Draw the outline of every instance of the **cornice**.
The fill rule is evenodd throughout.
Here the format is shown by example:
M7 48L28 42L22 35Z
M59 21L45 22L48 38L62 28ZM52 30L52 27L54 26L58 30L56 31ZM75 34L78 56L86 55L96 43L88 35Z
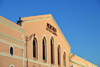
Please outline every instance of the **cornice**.
M80 59L85 61L89 63L90 64L95 65L93 66L99 67L94 64L80 57L76 55L75 56L79 58L80 58ZM70 56L74 54L72 53L70 53Z
M1 18L0 19L0 23L1 23L13 29L22 33L26 32L25 31L24 29L20 28L13 24Z
M13 46L21 49L25 48L21 46L11 42L0 38L0 42L1 42L8 45Z
M15 38L8 35L1 32L0 33L0 37L2 37L10 40L20 44L25 44L25 42Z
M41 18L28 20L23 21L22 23L24 23L36 21L48 19L53 18L51 17L44 17L46 18Z
M17 59L22 60L25 58L21 57L13 55L13 56L7 53L1 52L0 51L0 55L3 56L4 56Z
M73 59L70 59L70 62L73 63L74 63L81 66L86 67L88 66L80 62Z

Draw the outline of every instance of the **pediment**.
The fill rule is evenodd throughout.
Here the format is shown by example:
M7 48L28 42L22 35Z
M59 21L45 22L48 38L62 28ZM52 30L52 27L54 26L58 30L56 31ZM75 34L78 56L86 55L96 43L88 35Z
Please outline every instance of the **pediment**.
M63 34L58 26L56 22L51 14L46 14L48 15L42 15L34 16L26 17L22 17L20 20L24 21L21 23L24 23L36 21L44 20L50 20L50 22L49 24L49 21L47 22L46 23L46 30L47 30L56 36L57 36L57 32L60 32L61 36L62 36L66 43L69 47L70 48L71 48Z

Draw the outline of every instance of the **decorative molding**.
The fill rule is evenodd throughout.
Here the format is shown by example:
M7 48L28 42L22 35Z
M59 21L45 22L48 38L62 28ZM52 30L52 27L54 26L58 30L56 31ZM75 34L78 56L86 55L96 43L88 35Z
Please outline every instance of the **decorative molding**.
M57 47L60 46L61 49L61 47L60 42L59 44L58 42Z
M0 37L2 37L10 40L20 44L25 44L25 42L15 38L8 35L0 32Z
M27 58L25 58L13 55L13 56L9 54L1 52L0 51L0 55L3 56L4 56L17 59L21 60L25 59L23 60L27 61ZM28 62L30 62L43 65L45 66L49 66L50 67L50 64L48 64L37 61L29 59L28 58ZM55 66L54 65L54 67L55 67Z
M36 19L28 20L23 21L23 23L36 21L48 19L53 18L51 17L47 17L43 18L40 18Z
M78 66L70 65L70 67L76 67Z
M85 61L89 63L90 64L95 65L93 66L99 67L94 64L80 57L76 55L75 54L76 57L80 58L80 59ZM70 53L70 58L71 56L72 55L74 54L72 53Z
M0 19L0 23L1 23L9 27L22 33L26 32L25 31L24 29L20 28L17 26L1 18Z
M50 67L50 65L42 62L36 61L29 59L28 58L28 62L30 62L42 65L49 66ZM24 60L27 61L27 59Z
M4 56L17 59L22 60L25 58L21 57L13 55L13 56L7 53L1 52L0 51L0 55L3 56Z
M23 49L23 47L19 45L15 44L11 42L0 38L0 42L1 42L5 44L9 45L13 47L13 46L18 48Z
M88 66L80 62L73 59L70 59L71 62L79 65L85 67L86 67Z

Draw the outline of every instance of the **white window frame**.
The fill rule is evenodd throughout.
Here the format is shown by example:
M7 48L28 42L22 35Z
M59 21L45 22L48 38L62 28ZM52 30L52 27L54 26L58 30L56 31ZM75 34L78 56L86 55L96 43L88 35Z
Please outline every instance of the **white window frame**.
M14 66L12 67L16 67L12 64L11 63L9 67Z
M42 42L43 40L44 36L46 40L45 45L45 54L46 58L45 59L47 63L47 52L48 54L47 49L47 39L45 35L42 36ZM43 42L42 44L42 63L43 61Z

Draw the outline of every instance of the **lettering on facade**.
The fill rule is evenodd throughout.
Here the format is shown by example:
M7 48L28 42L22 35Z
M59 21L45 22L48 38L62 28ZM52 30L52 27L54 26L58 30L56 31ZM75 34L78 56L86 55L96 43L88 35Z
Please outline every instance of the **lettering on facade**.
M56 28L51 25L48 23L47 24L46 30L50 31L52 33L57 36L56 32L57 32Z

